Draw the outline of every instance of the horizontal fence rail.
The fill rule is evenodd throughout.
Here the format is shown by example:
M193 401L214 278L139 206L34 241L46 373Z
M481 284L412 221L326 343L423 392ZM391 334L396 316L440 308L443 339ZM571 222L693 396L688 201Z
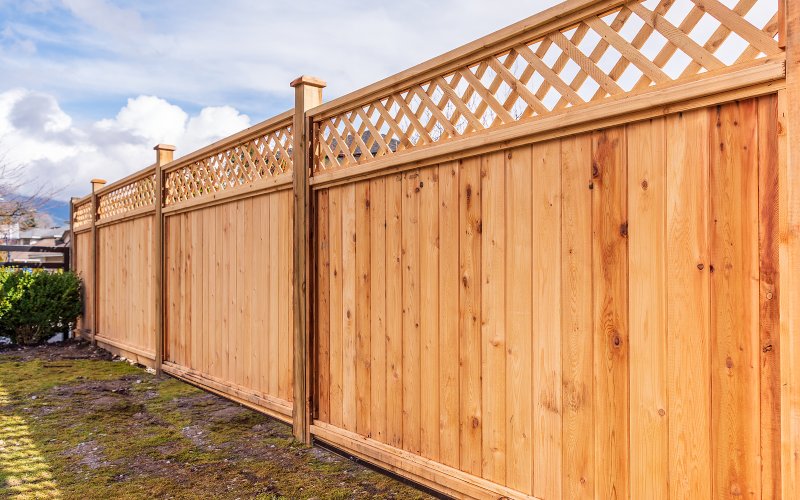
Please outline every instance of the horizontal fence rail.
M800 7L785 0L571 0L439 57L327 103L322 103L323 82L310 76L295 79L295 108L176 160L171 146L158 145L155 164L109 185L94 180L92 195L72 201L73 267L84 279L86 307L77 332L102 347L292 424L300 441L319 440L445 494L461 498L708 498L732 495L796 498L800 487L800 423L792 417L800 400L800 234L800 178L796 165L800 151Z

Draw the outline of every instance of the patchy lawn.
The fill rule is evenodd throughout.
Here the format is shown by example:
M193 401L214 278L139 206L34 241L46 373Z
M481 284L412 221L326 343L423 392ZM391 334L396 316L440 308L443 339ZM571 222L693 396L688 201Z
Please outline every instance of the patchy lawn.
M115 361L106 353L80 342L20 350L0 350L0 498L266 498L429 498L418 490L324 450L305 447L293 441L289 426L167 376L161 379L125 362Z

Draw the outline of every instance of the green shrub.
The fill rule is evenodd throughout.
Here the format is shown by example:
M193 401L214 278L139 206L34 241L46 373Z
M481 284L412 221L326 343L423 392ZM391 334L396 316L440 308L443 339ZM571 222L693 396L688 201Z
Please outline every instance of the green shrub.
M56 334L71 329L82 310L81 291L81 283L79 277L71 272L60 272L52 273L41 271L34 272L2 269L0 273L0 335L10 338L12 343L25 345L43 343Z

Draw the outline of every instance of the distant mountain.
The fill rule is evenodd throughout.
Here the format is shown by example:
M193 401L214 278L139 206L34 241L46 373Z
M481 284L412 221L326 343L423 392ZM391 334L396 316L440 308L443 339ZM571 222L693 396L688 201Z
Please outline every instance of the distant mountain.
M49 214L53 220L54 223L57 227L62 225L67 226L69 225L69 215L70 209L69 202L58 200L36 200L36 204L40 207L39 211Z

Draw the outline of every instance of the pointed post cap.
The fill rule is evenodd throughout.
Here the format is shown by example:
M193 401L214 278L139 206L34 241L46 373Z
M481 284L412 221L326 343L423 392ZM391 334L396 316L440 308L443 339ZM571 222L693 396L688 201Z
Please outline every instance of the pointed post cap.
M323 80L312 76L304 75L297 78L291 82L290 87L297 87L301 85L306 85L314 87L323 88L327 87L327 83Z

